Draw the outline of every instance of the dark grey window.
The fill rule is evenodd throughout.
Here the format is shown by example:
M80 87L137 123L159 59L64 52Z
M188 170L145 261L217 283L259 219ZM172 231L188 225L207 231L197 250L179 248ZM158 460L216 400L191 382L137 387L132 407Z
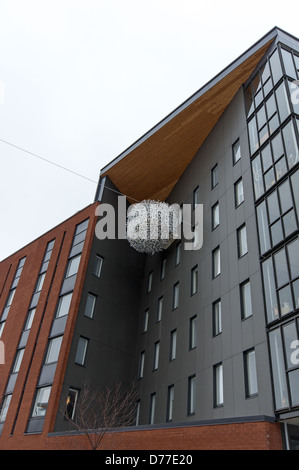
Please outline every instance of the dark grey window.
M197 265L193 267L191 271L191 295L194 295L196 292L197 294L198 286L198 267Z
M212 168L211 173L211 180L212 190L218 183L218 164L217 164Z
M176 244L175 253L175 266L176 266L180 263L181 259L181 242L179 242Z
M75 359L75 363L80 365L84 365L85 363L87 350L89 342L88 338L80 337L78 342L76 355Z
M188 378L188 415L191 415L195 413L196 405L196 377L197 376L193 375Z
M193 192L193 208L194 210L199 203L199 186L197 186L197 187Z
M76 407L77 402L78 398L79 391L77 389L71 388L69 390L67 399L66 404L66 413L69 419L73 420L75 415Z
M149 292L147 293L151 292L152 286L153 272L150 272L148 276L147 292Z
M244 355L244 363L245 379L245 383L246 397L251 397L257 394L258 392L257 374L256 367L256 360L255 351L256 350L252 349L250 350L245 352Z
M212 253L212 262L213 274L213 278L218 277L216 276L220 275L221 270L220 259L220 247L218 247L214 249Z
M175 329L176 330L172 330L170 336L170 361L174 360L176 358L176 354L177 338L177 330Z
M155 418L156 399L156 393L152 393L150 397L150 409L149 424L154 424Z
M163 302L163 296L162 296L158 299L157 312L157 317L156 321L159 322L160 322L162 318Z
M240 142L239 139L233 144L232 149L233 159L233 163L234 165L240 160L241 156Z
M146 309L144 313L143 324L143 328L142 332L144 333L146 332L148 328L149 314L149 309Z
M173 287L173 310L177 308L178 308L179 302L179 282L177 282Z
M143 350L140 355L139 361L139 365L138 378L142 378L144 373L145 354L145 353Z
M173 419L174 400L174 391L175 393L174 385L172 385L168 387L167 406L167 421L172 421Z
M158 340L154 345L154 355L153 366L153 370L157 370L158 369L159 361L160 347L160 343Z
M241 307L241 315L242 319L245 319L251 316L252 316L252 308L251 293L250 282L251 281L247 280L240 285L240 289Z
M84 315L89 318L93 318L94 316L95 309L97 300L97 296L91 293L88 293L87 299L85 307Z
M220 221L219 216L219 202L217 202L212 208L212 230L219 226Z
M238 257L240 258L245 255L248 251L247 240L247 235L246 228L245 224L238 229L237 229Z
M222 363L221 363L214 366L214 406L217 407L222 406L224 402L223 387L223 367Z
M235 206L238 207L243 201L244 203L244 198L243 181L241 177L235 184L234 188L235 200Z
M218 334L222 333L222 320L221 305L221 301L219 298L218 300L214 302L212 307L213 311L213 336L217 336Z
M97 255L96 254L94 264L93 273L96 277L100 278L101 276L102 269L104 260L101 256Z
M190 319L189 328L189 348L190 350L195 348L197 345L197 316L195 315Z

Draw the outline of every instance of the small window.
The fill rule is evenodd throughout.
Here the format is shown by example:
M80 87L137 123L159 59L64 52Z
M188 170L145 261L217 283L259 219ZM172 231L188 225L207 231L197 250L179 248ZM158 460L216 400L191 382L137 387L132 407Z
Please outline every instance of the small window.
M171 330L170 339L170 361L172 361L176 358L176 354L177 336L177 331L176 329L172 331Z
M173 415L174 397L174 385L172 385L168 387L167 407L167 421L172 421L173 419Z
M88 293L86 304L85 308L84 315L89 318L93 318L97 299L97 296L90 293Z
M221 300L219 299L213 303L213 336L217 336L218 334L222 333L222 323L221 304Z
M8 411L12 396L12 394L10 394L5 396L3 401L0 413L0 422L4 422L6 418Z
M144 367L145 357L145 353L143 350L140 355L139 366L138 378L142 378L144 373Z
M16 373L19 372L20 368L24 353L25 349L26 348L23 348L18 350L16 356L13 368L12 373Z
M83 337L79 337L79 338L76 355L75 359L75 363L79 365L83 365L85 364L87 348L88 346L89 340Z
M175 266L179 265L181 260L181 242L178 242L175 249Z
M104 259L101 256L97 255L96 255L94 263L93 274L100 279L101 275L103 264Z
M45 416L50 396L51 389L51 386L46 387L38 388L35 401L32 414L32 417L41 417Z
M189 349L191 350L195 348L196 348L197 342L197 316L193 316L190 320L189 329Z
M243 183L242 179L239 179L235 184L234 188L235 192L235 207L238 207L240 204L244 202L244 198Z
M63 337L59 336L50 340L49 343L46 357L45 362L45 364L54 363L58 361L59 354Z
M68 315L71 302L72 298L72 293L70 293L60 297L57 309L56 317L58 318L63 316Z
M7 307L11 306L12 303L16 292L16 288L10 291L7 299L6 306Z
M233 158L233 163L234 165L240 160L241 156L240 142L239 139L233 144L232 148Z
M211 173L211 180L212 190L218 183L218 164L217 164L212 168Z
M154 424L155 416L156 398L156 393L152 393L150 399L150 411L149 424Z
M158 369L159 359L160 347L160 343L161 342L157 341L154 346L154 357L153 366L153 370L157 370Z
M73 420L75 415L77 401L78 399L78 390L74 389L75 388L70 388L69 391L66 403L66 413L67 417L71 420Z
M248 280L246 281L240 285L240 289L241 307L241 315L242 319L245 319L251 316L252 316L252 307L251 296L250 281Z
M191 295L193 295L197 293L198 287L198 267L196 264L196 266L192 268L191 273Z
M248 250L247 241L246 225L242 225L237 231L238 252L238 257L240 258L246 254L247 254Z
M166 258L164 258L161 263L160 279L161 280L163 280L165 278L166 270Z
M24 331L31 329L31 328L34 318L36 310L36 308L32 308L34 309L29 310L27 316L24 328Z
M220 247L218 247L214 250L213 251L212 255L213 271L213 278L218 277L216 276L220 275L221 270L220 265Z
M148 328L149 314L149 309L146 309L144 313L143 324L143 328L142 332L144 333L146 332Z
M78 271L81 258L81 254L70 259L68 263L66 275L65 277L67 278L77 274Z
M199 203L199 186L197 186L197 187L193 192L193 209L195 209Z
M257 394L258 392L257 377L255 352L253 348L252 350L244 352L244 359L245 379L245 383L246 397L248 398L253 396Z
M141 404L140 400L137 400L136 405L136 412L135 417L136 415L135 421L135 425L137 426L139 425L140 415L140 408Z
M223 387L223 368L222 364L217 364L214 368L214 406L217 407L222 406L224 402Z
M177 308L178 308L179 302L179 282L177 282L173 287L173 310Z
M191 415L195 413L196 395L196 377L195 375L188 377L188 415Z
M151 293L152 285L153 272L150 272L148 276L147 292L149 293L150 291Z
M43 286L46 275L46 273L42 273L44 274L39 275L36 287L35 293L37 293L41 291Z
M163 296L162 296L158 299L157 316L157 320L155 321L160 322L162 317L163 301Z
M212 208L212 230L219 226L219 202L217 202Z

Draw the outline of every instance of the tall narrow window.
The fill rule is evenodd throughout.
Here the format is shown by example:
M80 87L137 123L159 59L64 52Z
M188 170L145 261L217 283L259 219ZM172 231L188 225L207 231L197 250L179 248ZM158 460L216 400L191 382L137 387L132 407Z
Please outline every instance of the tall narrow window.
M0 413L0 422L4 422L6 418L8 411L10 403L12 396L12 394L10 394L5 396L3 401Z
M216 276L220 275L220 247L218 247L214 250L213 251L212 255L213 269L213 278L218 277Z
M173 287L173 310L177 308L178 308L179 302L179 282L177 282Z
M175 253L175 266L176 266L180 263L181 257L181 242L178 242L176 246Z
M144 373L144 367L145 357L145 353L143 350L140 355L139 364L138 378L142 378Z
M81 337L80 336L77 348L76 356L75 361L76 364L83 365L85 364L86 356L87 349L89 341L87 338Z
M147 331L148 327L149 313L149 309L146 309L144 313L143 324L143 333L145 333Z
M70 277L76 274L77 274L79 267L81 256L81 254L70 259L68 263L66 274L66 278Z
M170 339L170 361L174 360L176 358L176 354L177 336L177 331L176 329L172 331L171 330Z
M70 388L69 391L66 404L66 413L69 419L73 420L75 415L77 401L78 399L78 390L73 388Z
M212 190L218 183L218 166L217 164L212 168L211 173L211 180Z
M159 361L160 343L161 342L157 341L154 346L154 357L153 366L153 370L157 370L158 369Z
M243 182L242 178L236 182L234 186L235 200L235 206L238 207L243 201L244 203L244 197Z
M232 148L233 160L233 164L235 164L240 160L241 156L240 142L239 139L233 144Z
M222 332L222 324L221 305L221 300L219 299L213 303L213 336L216 336Z
M190 415L195 413L196 395L196 377L195 375L188 377L188 414Z
M212 208L212 230L214 230L217 226L218 228L219 222L219 202L217 202Z
M197 334L196 336L197 330L197 316L193 316L190 320L189 329L189 348L190 350L195 348L197 344Z
M217 364L219 365L214 366L214 405L215 407L222 406L224 402L223 397L223 368L222 364Z
M155 415L156 399L156 393L152 393L150 399L150 411L149 424L154 424L155 419Z
M246 226L244 225L238 229L237 232L238 251L238 255L240 259L244 255L248 252L247 239Z
M135 425L137 426L139 425L140 415L140 408L141 404L140 400L137 400L136 405L136 412Z
M164 258L161 262L160 280L163 280L165 278L166 270L166 258Z
M257 378L256 365L256 360L255 353L254 349L251 350L244 353L244 359L245 379L245 383L246 397L250 397L257 394L258 392Z
M26 348L23 348L18 350L16 356L12 372L15 373L19 372L20 368L24 353L25 349Z
M36 293L41 291L43 286L46 274L47 273L44 273L39 275L37 283L35 293L36 291Z
M149 293L150 291L151 293L152 285L153 272L150 272L148 276L147 292Z
M97 299L97 296L93 294L89 293L88 294L87 299L85 307L84 315L89 318L93 318Z
M168 387L167 407L167 421L172 421L173 419L173 414L174 396L174 385L172 385Z
M72 293L70 293L60 297L57 309L56 316L57 318L66 315L68 315L71 302L72 298Z
M241 308L241 315L242 319L245 319L251 316L252 316L252 307L251 296L250 281L248 280L246 281L240 285Z
M102 257L98 255L96 255L95 258L93 270L93 274L100 279L102 270L103 265L103 261L104 261Z
M197 292L198 286L198 267L196 264L196 266L192 268L191 273L191 295L193 295Z
M162 296L158 299L157 314L157 320L155 321L160 322L162 317L163 300L163 296Z

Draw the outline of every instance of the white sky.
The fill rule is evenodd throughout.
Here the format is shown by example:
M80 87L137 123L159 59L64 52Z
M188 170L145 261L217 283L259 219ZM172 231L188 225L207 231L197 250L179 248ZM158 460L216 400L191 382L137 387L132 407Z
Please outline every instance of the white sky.
M150 0L0 0L0 138L70 169L96 181L102 168L275 26L279 27L298 37L298 2L291 0L283 4L283 9L274 0L242 2L238 1ZM1 225L0 261L94 201L96 184L51 165L0 141L0 215Z

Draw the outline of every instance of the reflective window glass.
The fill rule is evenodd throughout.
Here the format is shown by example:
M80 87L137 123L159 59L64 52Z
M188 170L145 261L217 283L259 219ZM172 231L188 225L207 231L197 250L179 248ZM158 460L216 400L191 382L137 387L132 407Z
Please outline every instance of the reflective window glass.
M275 85L281 77L282 75L282 70L278 52L277 48L276 50L272 55L270 58L270 64L272 75L273 81Z
M290 269L291 277L292 279L296 279L299 275L299 242L298 237L296 240L292 242L287 245L288 256L290 265Z
M280 185L278 189L279 193L280 202L282 211L283 214L293 206L291 194L290 189L289 181L287 180L286 182Z
M297 78L296 75L296 73L293 61L291 52L288 51L284 49L281 49L282 56L286 74L291 77L295 79Z
M289 280L288 270L285 250L284 248L278 252L274 255L275 268L276 272L277 286L279 287L288 282Z
M293 341L299 340L298 339L295 321L294 322L289 323L283 327L283 333L285 350L285 354L287 362L287 367L290 368L294 367L294 365L292 362L292 354L293 350L292 345Z
M264 188L263 175L261 165L261 160L259 154L252 162L252 166L253 178L255 194L256 199L258 199L264 192Z
M286 155L288 160L288 163L290 168L294 166L298 161L298 147L297 143L294 129L292 121L290 121L283 129L283 134L286 151Z
M274 390L275 398L275 403L276 409L281 409L287 407L289 404L285 371L283 360L283 348L280 330L276 329L269 334L271 356L273 379Z
M274 161L278 160L284 153L282 139L280 131L271 141Z
M275 93L276 93L276 95L278 106L279 113L281 122L282 122L288 117L290 113L290 109L284 82L277 89Z
M293 311L293 303L290 285L288 285L278 291L279 300L280 308L280 312L282 316L287 314Z

